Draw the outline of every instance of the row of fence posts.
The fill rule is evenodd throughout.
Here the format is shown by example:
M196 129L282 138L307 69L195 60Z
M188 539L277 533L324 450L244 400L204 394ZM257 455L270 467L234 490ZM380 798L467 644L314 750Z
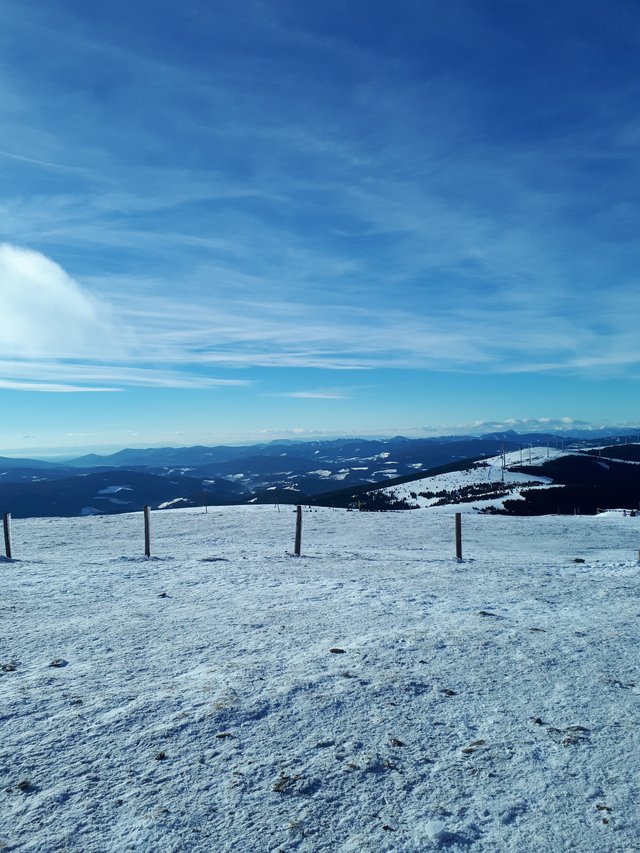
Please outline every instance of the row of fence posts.
M299 504L296 508L296 524L295 531L294 556L301 556L302 526L302 508ZM150 507L144 506L144 531L145 553L145 557L149 558L151 555L150 532Z
M3 524L5 552L7 560L12 560L11 533L11 513L3 513ZM144 547L145 557L150 558L151 554L150 511L150 506L145 506L143 511L144 519ZM299 504L296 508L296 517L294 555L299 557L301 553L302 529L302 508ZM455 516L455 552L457 561L462 561L462 536L461 513L457 512Z

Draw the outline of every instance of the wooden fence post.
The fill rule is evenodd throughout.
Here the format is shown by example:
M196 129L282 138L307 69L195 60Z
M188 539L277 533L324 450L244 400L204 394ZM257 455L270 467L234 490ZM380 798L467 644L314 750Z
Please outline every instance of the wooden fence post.
M149 506L144 506L144 525L145 547L145 557L149 558L151 556L150 537L150 511Z
M458 561L462 561L462 539L461 516L461 512L455 512L455 536L456 558Z
M11 537L11 531L10 527L11 513L4 513L3 516L4 541L5 545L5 553L8 560L12 560Z
M302 521L302 509L300 505L296 506L296 521L295 544L294 552L296 556L300 556L301 552L301 543Z

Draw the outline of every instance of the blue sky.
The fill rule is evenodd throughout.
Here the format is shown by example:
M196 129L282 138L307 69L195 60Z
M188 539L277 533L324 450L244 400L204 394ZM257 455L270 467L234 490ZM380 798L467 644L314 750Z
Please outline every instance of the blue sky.
M640 8L635 0L540 0L322 0L107 1L95 5L78 0L0 0L0 411L0 455L128 446L259 441L285 436L466 432L504 425L525 429L640 423L640 248L638 244L640 133Z

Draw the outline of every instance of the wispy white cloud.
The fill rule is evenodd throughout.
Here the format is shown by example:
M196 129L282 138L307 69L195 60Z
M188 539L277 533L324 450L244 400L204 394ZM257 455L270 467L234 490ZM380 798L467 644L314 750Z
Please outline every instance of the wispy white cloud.
M200 270L180 295L168 296L169 283L164 280L156 293L157 279L120 278L117 288L112 278L109 301L98 297L43 254L2 243L0 250L0 279L3 285L4 310L0 318L0 368L6 381L93 387L143 386L196 388L248 384L247 378L219 378L210 374L213 369L268 367L369 370L382 367L474 372L491 370L497 373L601 370L631 370L640 363L632 304L640 305L640 297L626 292L606 295L607 308L596 325L582 305L573 314L560 309L556 295L546 292L499 292L449 305L434 305L432 316L396 307L336 302L310 303L304 298L257 300L258 277L231 275L235 286L229 287L224 267L217 270L211 283L207 269ZM289 396L337 398L345 392L292 391ZM104 293L103 280L92 278L92 289Z
M232 60L239 31L233 8L200 17L208 50L189 55L179 39L170 39L165 51L114 37L116 33L57 7L50 17L8 1L4 21L25 41L54 46L53 30L70 68L92 69L86 79L43 87L40 74L0 60L0 91L13 148L0 151L14 178L3 187L0 208L8 244L0 255L3 311L0 315L0 355L5 355L6 382L97 387L139 386L201 388L247 381L212 377L211 371L260 367L345 370L387 368L504 374L512 372L629 375L640 367L636 320L640 310L632 220L637 206L624 190L625 178L594 183L584 178L615 163L622 176L630 174L639 123L626 107L628 88L612 101L604 88L580 99L600 119L518 136L513 126L493 131L490 120L517 121L518 110L493 110L493 92L452 65L412 76L405 72L428 61L429 50L401 57L332 26L320 33L299 14L276 3L258 2L242 30L243 62ZM443 21L454 46L484 43L505 50L505 42L477 9L468 8L464 28ZM544 123L554 110L545 99L532 101L525 118ZM519 92L506 81L498 90L513 107ZM265 60L264 45L279 57L277 68ZM431 10L436 28L448 12ZM40 254L16 247L38 246Z
M0 283L2 287L2 310L0 314L0 356L75 358L109 354L112 348L111 342L113 334L111 311L108 305L82 288L55 263L40 253L4 243L0 245Z
M16 388L21 385L32 387L40 384L64 387L81 391L90 389L94 383L112 383L115 389L125 387L144 387L198 389L222 387L242 387L251 384L247 379L222 379L210 376L154 367L133 367L121 364L80 363L72 361L38 360L6 360L0 360L0 374L5 377L4 382L14 382ZM113 390L113 388L105 388L101 390Z
M26 391L52 393L92 393L115 392L121 389L106 387L95 387L56 383L34 382L22 382L0 378L0 389L16 391Z
M74 166L43 160L18 154L14 152L0 149L0 158L3 158L40 167L47 170L51 169L69 172L81 173L83 171Z

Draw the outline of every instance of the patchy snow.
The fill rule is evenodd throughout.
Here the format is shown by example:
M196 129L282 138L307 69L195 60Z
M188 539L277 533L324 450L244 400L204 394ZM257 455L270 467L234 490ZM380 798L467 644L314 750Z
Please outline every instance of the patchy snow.
M460 853L539 853L543 850L618 853L640 850L640 687L638 649L640 520L619 515L522 518L468 515L463 520L463 563L454 560L453 512L449 506L410 514L314 510L303 515L303 557L292 557L295 515L291 508L260 506L157 512L152 523L152 559L144 559L143 513L90 518L14 520L12 562L4 561L0 655L0 689L2 713L0 849L78 853L252 851L338 853L453 851Z
M132 491L132 488L128 485L111 485L102 489L97 493L100 495L109 495L116 494L121 491Z
M163 509L174 508L179 507L180 504L187 503L189 502L189 499L184 497L180 497L162 503L158 505L158 509Z

